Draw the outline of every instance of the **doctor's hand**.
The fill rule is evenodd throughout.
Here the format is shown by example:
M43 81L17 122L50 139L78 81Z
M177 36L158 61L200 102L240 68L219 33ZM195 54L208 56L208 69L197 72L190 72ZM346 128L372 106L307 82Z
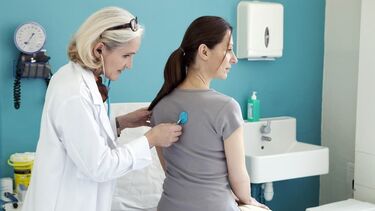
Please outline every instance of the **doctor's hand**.
M150 124L149 120L151 115L151 111L146 110L149 108L142 108L137 110L136 110L127 114L116 117L116 119L118 122L120 131L126 128L133 128L143 126L150 126Z
M149 142L150 147L156 146L163 147L168 147L170 146L179 139L179 137L182 133L182 128L181 126L174 123L163 123L153 127L152 129L148 131L145 135Z

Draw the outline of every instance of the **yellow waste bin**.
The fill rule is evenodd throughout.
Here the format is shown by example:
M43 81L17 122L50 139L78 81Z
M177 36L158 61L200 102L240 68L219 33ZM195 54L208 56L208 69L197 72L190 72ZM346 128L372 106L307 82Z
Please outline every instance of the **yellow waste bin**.
M14 173L15 191L17 194L18 192L27 190L28 187L30 182L31 174L32 169L35 156L35 153L31 152L27 152L23 153L16 153L11 155L9 161L8 159L8 164L14 168Z

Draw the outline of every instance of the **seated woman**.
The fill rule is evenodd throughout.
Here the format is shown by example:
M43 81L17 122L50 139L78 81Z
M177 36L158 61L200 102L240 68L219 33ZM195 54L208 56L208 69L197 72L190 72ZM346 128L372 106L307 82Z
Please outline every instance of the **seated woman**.
M193 21L187 30L180 46L170 56L165 66L164 74L165 82L148 109L154 111L150 122L154 125L165 122L177 121L180 112L184 111L188 113L188 121L183 127L183 133L180 137L180 141L167 148L158 148L158 154L162 165L166 173L166 177L163 187L163 193L158 205L158 211L239 211L236 200L241 204L251 204L266 208L250 196L250 181L246 169L243 142L243 121L240 107L235 100L210 88L211 80L216 79L226 79L232 65L238 63L233 51L232 28L223 18L212 16L204 16Z

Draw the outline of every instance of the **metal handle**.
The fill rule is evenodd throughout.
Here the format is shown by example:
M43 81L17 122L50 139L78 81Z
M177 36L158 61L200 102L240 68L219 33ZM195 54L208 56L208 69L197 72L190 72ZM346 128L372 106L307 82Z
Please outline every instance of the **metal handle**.
M263 134L269 134L271 131L271 126L270 128L271 122L272 121L267 121L266 125L262 125L260 129L260 132Z

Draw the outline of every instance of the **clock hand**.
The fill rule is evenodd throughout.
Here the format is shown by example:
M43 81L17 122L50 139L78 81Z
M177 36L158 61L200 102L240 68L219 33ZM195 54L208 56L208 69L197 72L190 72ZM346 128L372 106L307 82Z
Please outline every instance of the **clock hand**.
M34 31L26 42L23 43L26 45L27 45L35 34Z

